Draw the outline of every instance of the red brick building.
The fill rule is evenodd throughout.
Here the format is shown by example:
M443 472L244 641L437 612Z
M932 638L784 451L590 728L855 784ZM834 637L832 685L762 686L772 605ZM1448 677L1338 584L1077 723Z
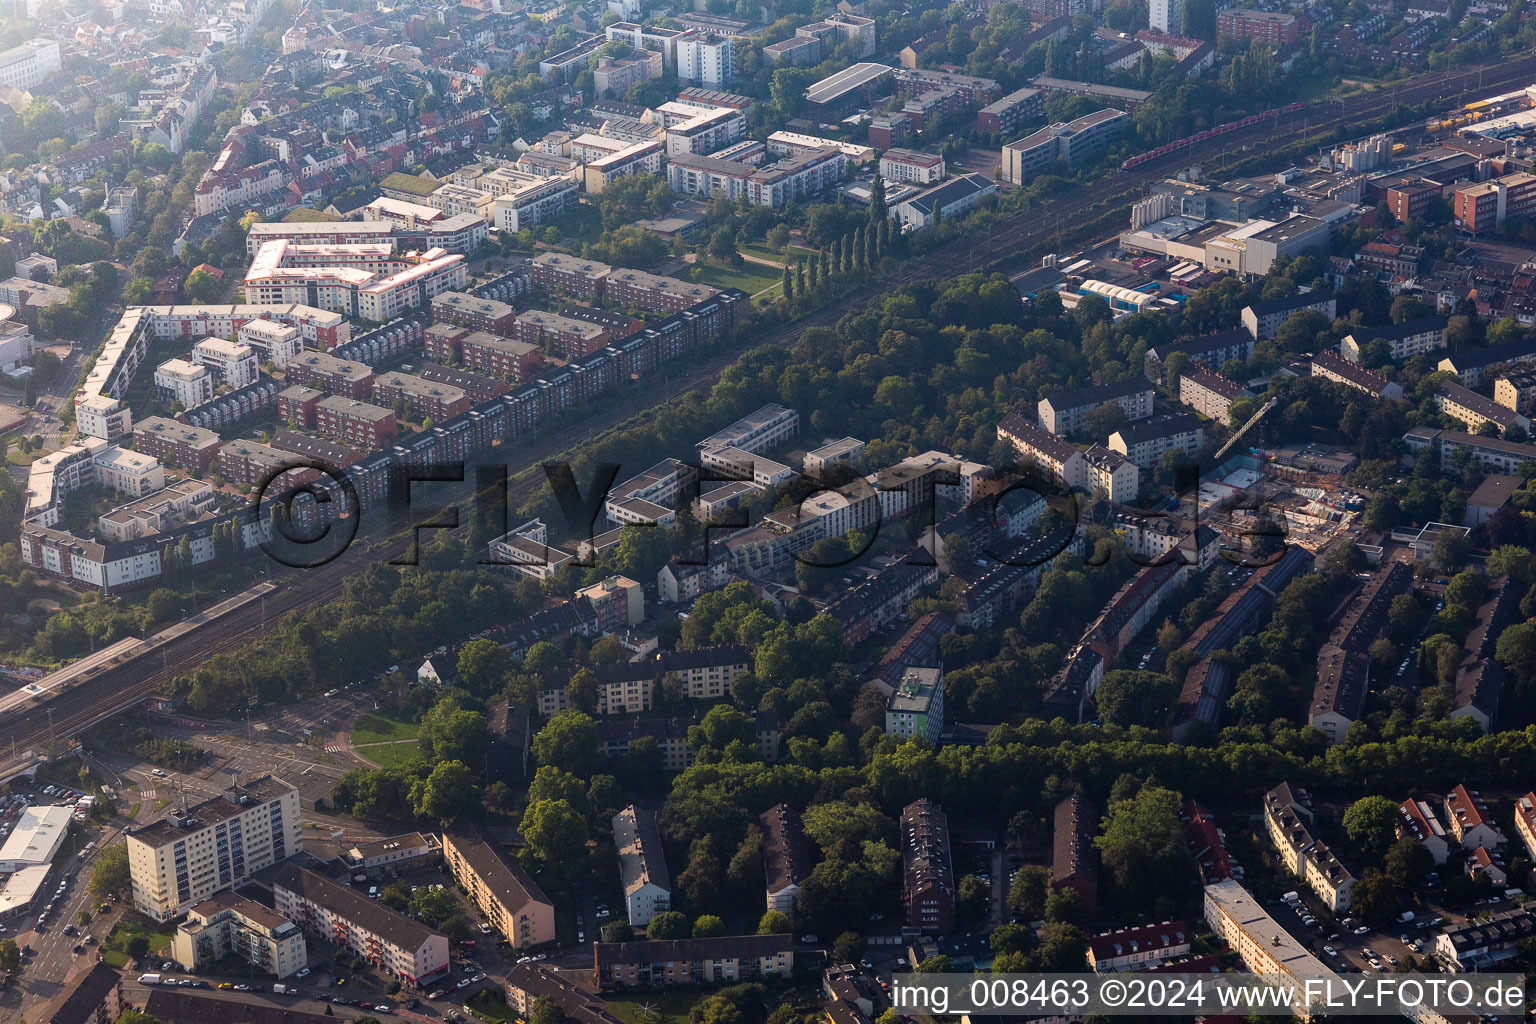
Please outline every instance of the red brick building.
M1426 217L1434 200L1442 195L1442 186L1426 179L1413 179L1401 181L1387 188L1386 199L1389 209L1399 222L1405 222L1416 217L1421 218Z
M314 428L363 451L375 451L393 443L398 431L393 410L365 402L332 395L317 403Z
M476 332L464 338L462 344L462 361L465 366L495 376L507 378L517 383L523 383L536 377L543 362L538 346L525 340L500 338L481 332Z
M218 456L222 440L214 431L160 417L146 417L133 425L133 446L137 451L154 457L165 465L188 470L206 471Z
M611 339L608 331L600 325L539 310L530 310L518 315L513 336L518 341L533 346L547 346L563 358L576 359L600 350L608 345Z
M598 298L603 294L606 281L612 270L608 265L595 261L554 253L544 253L535 258L530 265L530 279L534 285L547 291L558 291L586 300Z
M433 319L439 323L451 324L473 330L480 330L504 334L509 332L516 315L516 308L506 303L461 292L450 291L441 293L432 299L431 308Z
M669 315L683 311L718 294L718 290L708 286L629 269L621 269L610 272L605 289L606 298L612 303L637 307L653 312Z
M306 352L290 362L286 371L287 384L300 384L326 392L356 399L365 399L370 395L374 381L374 371L365 364L317 352Z
M391 372L373 380L373 399L377 404L392 407L397 399L403 399L416 415L440 422L468 411L471 403L467 395L462 389L449 385L435 383L410 374Z
M1473 234L1480 234L1492 230L1508 216L1527 216L1536 210L1536 175L1521 172L1484 182L1465 185L1456 190L1452 197L1454 223L1458 229Z
M277 412L279 421L291 424L296 428L314 429L316 420L316 407L327 396L318 389L295 384L288 387L279 392L277 398Z
M1217 40L1228 38L1243 38L1271 46L1279 46L1298 42L1301 34L1301 24L1295 15L1280 12L1258 11L1239 8L1229 8L1219 13L1217 20Z

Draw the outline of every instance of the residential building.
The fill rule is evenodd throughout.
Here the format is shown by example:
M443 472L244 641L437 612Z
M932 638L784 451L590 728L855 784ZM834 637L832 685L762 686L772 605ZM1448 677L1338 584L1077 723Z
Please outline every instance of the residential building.
M1072 168L1103 156L1110 146L1122 137L1130 118L1124 111L1106 108L1065 123L1057 123L1002 147L1001 158L1003 179L1017 185L1027 184L1035 177L1052 169L1058 160Z
M1470 432L1481 433L1484 426L1491 423L1500 433L1507 434L1514 426L1529 434L1530 419L1506 406L1502 405L1455 382L1447 380L1440 383L1433 394L1436 405L1443 414L1462 423Z
M216 372L224 385L233 388L241 388L255 382L259 372L255 350L247 344L209 337L199 342L192 348L192 361Z
M1469 349L1451 354L1440 360L1435 369L1456 373L1461 384L1472 389L1481 386L1487 373L1497 367L1516 368L1526 366L1536 361L1536 339L1521 338L1510 342Z
M411 832L358 844L347 851L345 858L350 868L372 874L387 871L393 872L403 867L416 867L436 862L443 852L437 836L429 833Z
M1241 313L1241 323L1255 340L1272 339L1278 329L1286 320L1300 312L1311 311L1320 313L1331 322L1335 318L1337 310L1336 297L1332 290L1327 288L1319 288L1308 291L1299 291L1291 295L1276 299L1255 301L1244 307Z
M1303 23L1295 14L1231 7L1219 12L1217 16L1217 39L1247 39L1255 43L1272 47L1278 47L1296 43L1300 38Z
M1416 427L1405 433L1404 439L1411 454L1415 454L1427 447L1438 452L1440 466L1444 471L1455 467L1454 459L1459 451L1466 450L1471 451L1474 462L1485 471L1516 475L1520 466L1536 460L1536 445L1483 436L1460 431L1451 431L1432 428Z
M1213 371L1200 367L1194 367L1182 373L1179 379L1179 401L1200 414L1223 424L1228 422L1233 403L1250 394L1245 388Z
M552 970L539 963L517 963L509 969L505 989L506 1005L523 1020L531 1020L535 1003L541 998L550 998L570 1024L620 1024L620 1020L607 1010L605 1002L586 987L568 980L563 973Z
M291 468L302 465L302 460L272 446L253 441L237 440L223 445L220 449L218 461L218 472L237 488L261 488Z
M1470 920L1448 927L1434 938L1434 954L1451 972L1490 971L1518 956L1519 946L1526 940L1536 935L1536 910L1526 906L1517 909L1496 913L1484 920Z
M1152 0L1149 23L1152 30L1176 36L1183 35L1183 0Z
M372 394L375 376L372 367L358 361L340 358L321 352L306 352L290 363L287 373L287 383L305 385L328 393L355 399L366 399Z
M196 973L204 971L209 965L226 957L235 957L281 981L306 966L307 948L303 933L296 925L262 904L230 891L223 891L190 909L186 919L179 924L171 945L171 956L183 970Z
M1143 421L1115 432L1108 438L1108 449L1126 457L1145 473L1155 470L1167 452L1179 452L1192 460L1204 445L1205 433L1202 421L1192 414L1177 414L1160 419Z
M439 324L447 323L475 331L481 331L502 335L510 334L517 314L516 308L509 304L457 291L444 291L434 297L431 306L432 318Z
M931 746L936 745L944 727L943 668L908 667L888 700L885 716L885 732L902 740L921 738Z
M1350 362L1360 363L1365 349L1377 340L1383 342L1390 359L1397 361L1419 354L1445 348L1446 316L1430 315L1379 328L1359 328L1344 337L1339 346L1340 354Z
M992 102L982 108L977 114L978 124L982 131L1003 135L1011 134L1029 119L1043 113L1043 95L1039 89L1025 87ZM894 145L901 145L898 141L891 140L878 148L887 149ZM873 124L870 129L872 145L875 143L875 128Z
M513 336L516 341L530 345L546 347L555 354L567 360L580 359L606 347L610 340L608 331L593 323L565 318L557 314L536 310L528 310L518 315L514 321Z
M486 919L515 950L556 942L554 906L527 872L477 823L461 818L443 832L442 845L444 861L455 879L472 899Z
M132 1007L125 997L121 973L104 962L98 962L69 981L58 995L44 1006L41 1019L47 1024L114 1024L120 1015Z
M949 828L946 816L937 804L925 797L904 807L899 825L902 843L903 897L906 925L924 935L942 936L952 932L955 922L956 881L952 863Z
M644 618L644 594L640 584L625 577L616 575L608 577L592 585L576 591L572 600L588 602L596 618L596 626L604 635L625 630L640 623Z
M403 400L414 416L440 423L469 411L471 403L464 391L450 385L438 384L410 374L391 372L375 378L373 382L373 398L375 402L392 407L396 401Z
M1083 452L1064 438L1010 412L999 424L997 430L1000 439L1008 441L1022 459L1034 462L1044 472L1070 487L1083 487L1087 472Z
M1519 477L1502 474L1489 474L1467 499L1466 509L1462 524L1472 529L1483 525L1502 509L1508 507L1513 496L1520 488L1523 482Z
M1333 971L1309 951L1309 943L1297 938L1268 915L1258 899L1248 892L1238 879L1226 879L1204 886L1204 916L1212 931L1238 954L1244 966L1254 974L1279 975L1301 983L1311 979L1327 980L1333 977ZM1298 1005L1292 1008L1304 1012L1306 1005Z
M1346 740L1348 727L1362 717L1369 688L1371 658L1368 649L1387 627L1391 600L1412 589L1413 569L1406 563L1394 561L1375 571L1347 607L1318 653L1315 688L1308 723L1319 729L1333 744Z
M1097 934L1089 938L1088 961L1094 971L1100 973L1141 970L1154 967L1164 962L1188 956L1191 951L1191 938L1182 919Z
M6 86L21 92L28 92L38 87L50 76L61 70L61 44L55 39L39 37L27 41L0 53L0 86Z
M1489 815L1477 791L1468 790L1465 785L1459 785L1445 796L1444 805L1448 826L1451 833L1464 849L1471 850L1481 847L1496 848L1505 842L1505 837Z
M1358 363L1348 361L1331 350L1323 350L1311 358L1312 375L1333 381L1375 397L1386 399L1399 399L1403 397L1403 388L1380 374L1365 368Z
M244 287L248 302L285 305L313 300L319 308L380 323L399 317L410 309L430 305L431 298L442 292L460 290L468 283L464 256L437 247L418 253L397 254L389 244L317 245L272 241L260 246L245 276Z
M1355 879L1323 841L1314 838L1310 830L1314 825L1314 817L1310 798L1303 789L1284 783L1265 794L1264 814L1267 831L1288 870L1307 884L1331 911L1337 913L1349 910Z
M156 367L154 381L156 390L163 401L173 403L184 409L195 407L211 400L214 395L214 379L209 367L174 357Z
M1515 809L1515 825L1517 833L1521 838L1529 857L1536 858L1536 792L1528 792L1516 800Z
M778 446L799 433L800 417L797 411L777 404L769 403L697 443L698 449L729 447L755 454L761 454Z
M589 260L581 260L563 254L551 253L542 253L531 261L529 269L533 284L548 291L560 291L585 301L590 301L602 296L606 281L613 269L607 265Z
M765 901L766 910L780 912L793 920L795 899L799 892L801 883L809 876L813 865L799 813L787 804L780 803L758 817L764 836L764 856L766 880Z
M1102 406L1111 402L1117 404L1131 422L1148 418L1153 414L1154 386L1144 377L1134 377L1053 394L1039 400L1037 406L1039 425L1052 434L1064 436L1080 433L1087 429L1089 416Z
M1091 915L1096 909L1098 870L1097 853L1093 843L1098 831L1099 818L1096 804L1080 794L1075 793L1057 803L1054 811L1051 880L1052 891L1070 887L1078 893L1080 906Z
M229 891L245 883L256 872L283 861L302 849L302 823L297 789L269 775L230 788L218 797L174 811L162 820L126 833L134 908L155 921L169 921L220 892Z
M148 417L134 424L132 439L135 449L153 457L166 465L204 472L211 466L218 455L222 442L218 434L213 431L180 423L161 417Z
M618 943L597 942L593 944L595 985L600 990L660 987L679 985L733 984L767 978L790 978L794 963L793 938L788 934L727 936L666 940L646 940Z
M879 174L888 181L909 184L930 185L940 181L945 177L945 163L942 155L906 149L894 148L882 152L879 163Z
M398 432L394 412L390 409L339 396L329 396L316 401L314 409L313 429L339 439L363 452L379 450L393 444Z
M276 911L332 945L350 950L386 975L419 989L428 987L449 973L448 939L419 922L318 873L296 864L284 865L271 880Z
M667 315L683 312L721 293L709 286L629 269L615 269L607 277L604 292L605 298L611 303L639 308L648 312Z
M1399 804L1399 818L1396 828L1398 838L1411 838L1423 845L1433 858L1436 865L1443 865L1446 861L1450 847L1446 831L1428 802L1420 799L1408 798Z
M1460 185L1451 194L1452 222L1458 229L1474 235L1492 231L1509 216L1529 216L1536 208L1536 176L1523 171L1484 181Z
M655 812L630 805L613 817L612 824L615 846L618 852L621 884L624 891L626 913L629 925L643 929L656 914L670 911L671 883L664 856Z
M580 188L567 176L546 177L502 169L498 169L499 176L488 181L489 190L494 197L491 206L491 222L498 231L516 232L545 223L577 204Z
M715 35L691 32L676 40L677 75L680 80L697 83L706 89L720 90L730 85L734 77L735 63L735 39L729 35Z

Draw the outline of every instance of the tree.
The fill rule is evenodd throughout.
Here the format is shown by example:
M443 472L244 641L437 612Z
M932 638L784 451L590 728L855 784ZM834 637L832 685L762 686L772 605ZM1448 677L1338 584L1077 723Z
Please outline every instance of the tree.
M198 269L189 274L183 283L183 290L189 299L196 303L208 303L218 297L219 285L208 272Z
M428 761L454 760L469 764L483 764L488 735L486 718L483 714L462 708L457 697L450 694L439 701L422 719L418 733L418 741L424 756Z
M1346 833L1367 861L1378 862L1395 839L1398 816L1398 805L1390 799L1379 795L1370 795L1357 800L1343 813L1342 824Z
M732 266L737 266L742 262L742 258L737 248L733 232L728 228L720 228L711 238L708 249L709 255L718 260Z
M1127 726L1140 725L1155 728L1160 725L1178 694L1178 686L1166 675L1147 671L1115 670L1105 674L1094 696L1101 720L1107 724Z
M784 298L792 303L795 296L795 279L790 265L787 261L784 265L782 275L782 290Z
M131 881L126 844L119 843L108 846L99 852L94 861L89 888L93 901L104 901L124 895L129 891Z
M1116 432L1128 427L1130 422L1128 415L1118 402L1111 401L1104 403L1087 415L1086 422L1086 433L1093 438L1107 438Z
M990 887L975 875L968 874L961 878L957 888L956 911L957 918L968 925L979 923L985 919L990 899Z
M1042 865L1026 864L1019 868L1012 881L1008 897L1008 904L1011 911L1027 918L1036 919L1043 916L1051 878L1050 870Z
M834 964L855 964L864 951L865 941L864 936L852 931L844 931L835 938L833 945Z
M599 763L597 727L591 716L579 711L567 711L553 716L535 737L533 747L535 756L541 764L552 765L585 780L595 773Z
M585 819L567 801L543 799L529 805L522 818L521 831L527 843L527 852L541 864L545 870L564 880L572 880L585 871L588 831Z
M425 779L420 779L413 784L410 791L411 806L417 815L437 819L445 825L461 815L476 813L481 809L480 789L473 775L463 763L458 761L446 761L438 764Z
M667 911L655 915L647 925L646 936L648 940L663 940L687 938L692 932L686 915L676 911Z
M1396 917L1398 904L1392 884L1382 871L1368 868L1358 880L1352 890L1351 909L1354 915L1369 924L1383 924Z
M1132 902L1149 903L1164 891L1163 880L1182 876L1187 870L1189 853L1180 816L1180 794L1150 782L1141 788L1135 796L1112 805L1095 842L1103 861L1123 896Z
M746 1019L739 1005L725 994L717 992L702 999L691 1008L689 1016L690 1024L746 1024Z
M791 923L789 917L781 911L769 910L761 916L757 930L758 935L784 934L791 931Z
M421 886L411 896L409 905L411 914L431 927L438 928L447 920L463 911L458 899L450 890L434 888L430 886Z
M501 644L488 637L470 641L460 650L456 665L457 674L460 684L474 695L483 699L504 689L515 663L511 653Z
M21 956L18 944L13 939L7 938L0 941L0 971L7 973L15 973L20 966Z
M1407 836L1394 842L1388 849L1383 859L1383 870L1393 885L1399 888L1410 888L1419 885L1435 868L1433 856L1425 846L1413 838Z
M564 1013L552 997L547 995L541 995L534 1000L528 1024L563 1024L566 1018Z
M871 186L869 210L870 223L878 225L885 221L888 215L887 202L883 177L877 173Z
M125 945L125 951L136 960L146 956L151 948L148 936L143 934L134 934Z
M726 933L725 923L718 915L706 914L698 917L694 923L692 932L693 938L706 938L720 936Z

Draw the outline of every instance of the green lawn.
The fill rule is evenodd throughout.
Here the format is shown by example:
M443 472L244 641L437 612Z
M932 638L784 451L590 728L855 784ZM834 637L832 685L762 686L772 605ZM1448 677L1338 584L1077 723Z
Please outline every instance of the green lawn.
M477 992L464 1003L480 1019L496 1023L518 1019L515 1014L506 1004L503 994L495 989L487 988Z
M663 991L628 997L620 996L607 999L607 1009L615 1016L626 1024L678 1024L687 1020L693 1004L706 996L708 992L691 992Z
M421 750L417 740L405 740L397 742L359 748L358 753L385 768L395 767L421 755Z
M738 250L745 254L749 254L783 264L786 253L770 248L764 241L738 245ZM807 260L812 257L819 255L819 250L792 244L787 253L792 260Z
M689 280L700 282L719 288L738 288L751 295L780 283L782 279L782 272L763 265L746 262L739 268L731 268L712 260L707 260L687 268L683 275Z
M350 731L351 742L355 745L417 739L419 726L415 723L402 721L382 713L370 712L360 717Z
M104 941L101 948L104 961L115 967L125 967L129 960L127 945L134 936L143 935L149 939L149 952L162 954L170 948L174 934L173 926L159 931L145 919L135 915L126 918L119 922Z

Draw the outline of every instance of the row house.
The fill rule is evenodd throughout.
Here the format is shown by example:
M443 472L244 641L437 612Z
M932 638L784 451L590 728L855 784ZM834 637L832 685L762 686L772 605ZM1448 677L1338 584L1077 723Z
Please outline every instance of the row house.
M595 985L600 990L684 985L729 984L772 978L787 979L793 975L794 959L793 938L788 934L746 935L685 939L593 944Z

